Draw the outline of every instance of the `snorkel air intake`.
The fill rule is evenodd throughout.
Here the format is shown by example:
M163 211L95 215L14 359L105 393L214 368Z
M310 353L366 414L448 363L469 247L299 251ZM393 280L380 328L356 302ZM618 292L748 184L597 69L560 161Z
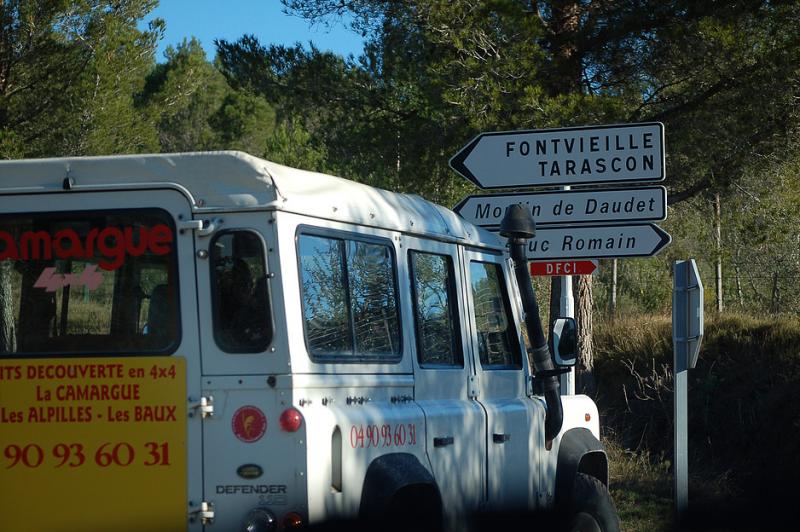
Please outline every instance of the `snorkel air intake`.
M560 395L560 383L559 376L561 371L555 368L549 348L545 339L539 313L539 307L531 283L525 250L527 240L535 235L535 222L529 211L519 204L514 204L508 208L500 226L500 234L508 239L511 257L513 261L515 277L520 291L524 314L524 319L531 345L530 355L534 366L534 376L542 382L547 410L545 421L545 442L551 442L561 430L563 420L563 410Z

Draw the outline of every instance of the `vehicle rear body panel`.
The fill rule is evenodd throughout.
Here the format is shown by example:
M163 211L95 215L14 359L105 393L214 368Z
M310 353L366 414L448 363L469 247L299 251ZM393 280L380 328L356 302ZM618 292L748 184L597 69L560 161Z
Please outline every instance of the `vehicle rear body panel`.
M286 432L280 427L279 419L284 410L291 406L291 390L283 390L270 387L263 376L241 376L237 377L203 377L203 395L213 397L214 415L203 420L204 464L203 463L205 499L214 503L215 523L232 530L241 525L240 518L253 508L260 506L270 508L278 517L290 511L306 514L306 423L297 432ZM241 467L250 464L258 465L264 473L256 478L243 478L238 472Z
M183 269L177 277L177 292L180 296L179 331L184 331L170 356L142 356L133 343L125 356L113 356L111 343L101 335L81 333L80 329L64 329L67 317L65 292L71 287L73 307L82 313L92 308L86 299L95 293L77 270L71 280L66 274L51 274L49 284L37 279L42 288L29 288L61 305L56 320L42 330L50 337L26 342L35 349L64 346L72 352L67 356L37 352L1 355L0 412L20 412L20 423L1 422L0 447L6 462L0 469L0 514L8 530L40 529L52 530L103 529L113 522L143 529L187 527L188 501L202 500L200 419L190 417L189 398L200 396L200 352L197 334L185 334L197 328L194 268L194 245L191 236L172 228L168 245ZM57 216L61 213L86 213L73 220L91 219L91 213L124 212L158 209L175 229L182 219L192 218L188 199L175 189L157 188L147 191L128 191L124 193L90 192L67 194L0 194L0 211L7 224L23 217ZM124 275L125 265L115 270L97 269L95 273L108 287L112 277L118 287ZM28 263L21 258L0 262L3 267L22 267ZM51 240L53 253L65 250L64 240ZM17 322L16 333L24 336L24 327L37 324ZM91 500L97 511L87 512L86 501ZM17 285L12 287L13 299L20 297ZM82 237L81 249L73 248L75 258L86 244ZM45 244L38 251L44 258L48 251ZM60 266L53 255L52 267ZM48 512L40 511L45 500ZM199 522L187 528L198 530ZM8 459L19 453L21 460ZM109 247L106 261L112 261ZM113 315L124 316L120 308Z

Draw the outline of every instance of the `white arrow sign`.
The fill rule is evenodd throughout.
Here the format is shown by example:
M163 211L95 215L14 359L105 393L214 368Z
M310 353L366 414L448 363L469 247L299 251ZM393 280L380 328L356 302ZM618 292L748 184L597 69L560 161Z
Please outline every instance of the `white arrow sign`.
M664 220L666 216L666 189L662 186L629 189L619 189L556 191L528 193L468 196L452 209L468 221L476 225L489 228L498 228L508 206L518 203L526 207L533 216L537 226L553 224L636 222Z
M614 125L558 129L481 133L449 161L454 170L480 187L486 189L631 181L642 182L662 181L665 177L664 129L662 123L644 123L640 124Z
M536 236L528 241L526 254L529 260L574 259L583 258L605 258L646 257L653 256L671 241L670 235L654 224L640 224L638 225L615 225L593 226L586 225L566 227L546 227L536 230Z

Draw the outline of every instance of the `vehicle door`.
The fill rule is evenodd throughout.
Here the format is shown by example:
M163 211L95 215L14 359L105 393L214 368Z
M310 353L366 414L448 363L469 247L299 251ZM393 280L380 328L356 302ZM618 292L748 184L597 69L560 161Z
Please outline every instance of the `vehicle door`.
M485 476L485 416L481 407L472 396L471 383L474 376L464 301L460 295L465 289L462 278L457 245L404 236L405 264L412 294L410 307L404 314L414 316L414 346L415 400L421 406L425 417L427 454L442 496L446 514L452 518L463 518L480 507L484 498Z
M200 216L204 227L196 232L199 314L202 348L203 378L203 396L214 412L203 420L205 500L214 504L214 527L229 531L239 527L244 516L255 507L267 508L279 516L290 510L301 510L304 480L299 474L303 466L302 430L291 434L281 430L279 420L281 414L291 403L284 390L269 385L267 376L289 374L287 339L281 322L283 314L281 287L275 281L279 268L275 243L273 213L265 211L219 213ZM264 472L262 476L246 479L237 472L238 468L249 465L260 467Z
M0 513L5 530L43 529L99 530L109 528L186 530L188 501L201 501L201 427L188 406L199 395L200 369L195 290L194 245L191 234L182 230L192 211L186 197L171 188L143 191L125 190L100 192L74 191L50 194L0 195L0 305L4 340L0 344L0 372L3 376L0 411L22 413L22 423L1 425L4 463L0 468ZM200 521L194 520L188 530L200 530Z
M488 498L489 507L493 509L524 509L536 506L540 452L537 435L541 428L537 420L541 414L534 403L527 398L523 355L524 345L517 325L520 321L513 303L509 271L504 268L505 260L502 254L468 249L464 251L465 290L470 328L470 338L476 365L475 375L477 399L485 409L487 420L486 430Z
M285 347L285 337L274 334L276 316L282 314L274 305L280 305L282 297L273 297L273 291L281 289L273 280L279 268L275 244L273 212L251 211L196 216L203 224L203 229L196 231L199 313L202 348L203 375L243 375L284 374L289 371L288 358L274 354Z

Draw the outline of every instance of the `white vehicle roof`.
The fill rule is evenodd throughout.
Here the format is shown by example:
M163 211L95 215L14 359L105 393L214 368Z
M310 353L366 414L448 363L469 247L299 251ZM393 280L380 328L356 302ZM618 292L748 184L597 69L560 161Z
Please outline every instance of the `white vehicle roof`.
M423 234L470 244L502 248L504 244L497 236L464 220L451 211L415 195L395 193L329 175L286 167L237 151L57 158L0 161L0 193L35 193L62 191L66 177L75 180L71 190L107 190L163 186L180 188L189 197L195 212L265 209L275 209L332 220L379 227L410 233Z

